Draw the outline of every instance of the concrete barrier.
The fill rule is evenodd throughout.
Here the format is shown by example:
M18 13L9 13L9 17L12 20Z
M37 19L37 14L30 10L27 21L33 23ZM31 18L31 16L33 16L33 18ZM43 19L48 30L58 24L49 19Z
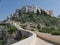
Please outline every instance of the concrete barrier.
M19 31L20 30L21 31L23 36L27 36L27 38L19 41L13 44L10 45L35 45L36 43L36 34L30 31L22 29L17 23L13 22L13 25L17 27Z

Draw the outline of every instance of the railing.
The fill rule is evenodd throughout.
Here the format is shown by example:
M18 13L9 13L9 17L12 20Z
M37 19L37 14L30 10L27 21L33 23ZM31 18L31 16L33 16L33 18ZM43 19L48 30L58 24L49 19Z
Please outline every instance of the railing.
M21 40L13 44L10 45L35 45L36 41L36 34L30 31L26 30L25 30L21 28L20 27L17 23L13 22L12 24L18 28L22 33L23 36L27 36L28 38Z

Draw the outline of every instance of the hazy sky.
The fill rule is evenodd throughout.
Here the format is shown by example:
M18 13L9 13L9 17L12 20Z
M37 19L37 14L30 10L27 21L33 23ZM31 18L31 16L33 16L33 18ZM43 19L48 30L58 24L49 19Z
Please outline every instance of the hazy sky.
M15 12L16 9L20 8L25 5L36 5L41 8L46 9L50 9L54 11L54 15L56 16L60 14L60 0L1 0L0 5L0 20L4 20L6 17Z

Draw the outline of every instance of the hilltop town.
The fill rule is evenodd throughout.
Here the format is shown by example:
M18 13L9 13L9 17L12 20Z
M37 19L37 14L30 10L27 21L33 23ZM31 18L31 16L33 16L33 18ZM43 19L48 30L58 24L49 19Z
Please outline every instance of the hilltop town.
M16 12L18 15L18 12L25 13L34 12L32 13L37 13L37 11L41 14L46 13L50 15L53 15L53 10L48 10L40 8L36 6L31 6L27 5L29 6L24 6L20 9L17 9Z
M53 11L54 10L43 9L36 6L32 6L26 5L28 6L24 6L20 9L16 9L15 14L11 14L11 15L7 17L10 17L14 15L17 17L18 14L22 14L33 13L37 13L38 11L38 14L44 15L48 14L46 15L54 16Z
M21 9L16 9L15 13L14 13L7 17L7 19L3 21L3 23L0 24L1 25L6 27L3 27L4 29L7 28L7 30L4 30L4 31L0 31L3 32L3 35L2 35L4 37L3 35L8 35L5 38L3 38L3 40L5 39L7 43L6 43L8 45L8 44L11 44L12 42L15 42L19 40L24 39L24 38L27 38L29 35L28 35L29 33L25 32L25 30L29 30L29 31L35 32L39 37L41 36L41 37L44 37L46 39L48 38L48 40L55 39L53 38L53 35L60 35L60 18L57 18L54 15L52 10L45 10L45 9L39 8L37 6L23 6ZM7 33L4 33L4 31L6 31ZM53 42L56 42L57 40L56 41L53 40ZM57 42L57 44L60 43L60 42ZM57 38L59 39L58 37L56 37L56 40ZM51 35L48 35L48 34L51 34ZM43 32L44 34L42 34ZM47 35L45 33L47 33ZM49 38L48 36L50 36ZM7 39L7 37L9 38ZM33 39L35 39L35 37ZM39 39L38 40L40 42ZM40 35L41 32L41 35ZM21 29L19 30L19 29ZM20 32L20 31L22 31ZM23 35L23 34L25 34ZM22 37L22 36L24 36ZM12 40L10 41L10 40ZM36 43L37 44L37 42ZM38 32L38 33L37 32ZM43 35L44 35L44 36ZM46 35L46 36L45 35ZM20 36L20 37L19 36ZM45 37L44 36L45 36ZM55 37L55 36L54 36ZM37 37L38 38L38 37ZM47 37L47 38L46 38ZM10 39L11 38L11 39ZM14 40L13 40L14 39ZM30 39L31 40L31 39ZM7 41L8 40L8 41ZM40 44L40 43L39 43ZM55 44L55 43L54 44Z
M0 45L60 45L60 8L59 3L60 5L60 0L0 0Z

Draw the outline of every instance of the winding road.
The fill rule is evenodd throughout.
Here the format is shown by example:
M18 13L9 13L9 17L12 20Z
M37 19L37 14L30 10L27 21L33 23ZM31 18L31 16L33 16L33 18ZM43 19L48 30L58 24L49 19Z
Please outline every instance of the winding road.
M53 44L52 44L43 40L38 37L36 37L36 45L55 45ZM18 27L22 29L19 25L20 24L16 23L16 27Z

